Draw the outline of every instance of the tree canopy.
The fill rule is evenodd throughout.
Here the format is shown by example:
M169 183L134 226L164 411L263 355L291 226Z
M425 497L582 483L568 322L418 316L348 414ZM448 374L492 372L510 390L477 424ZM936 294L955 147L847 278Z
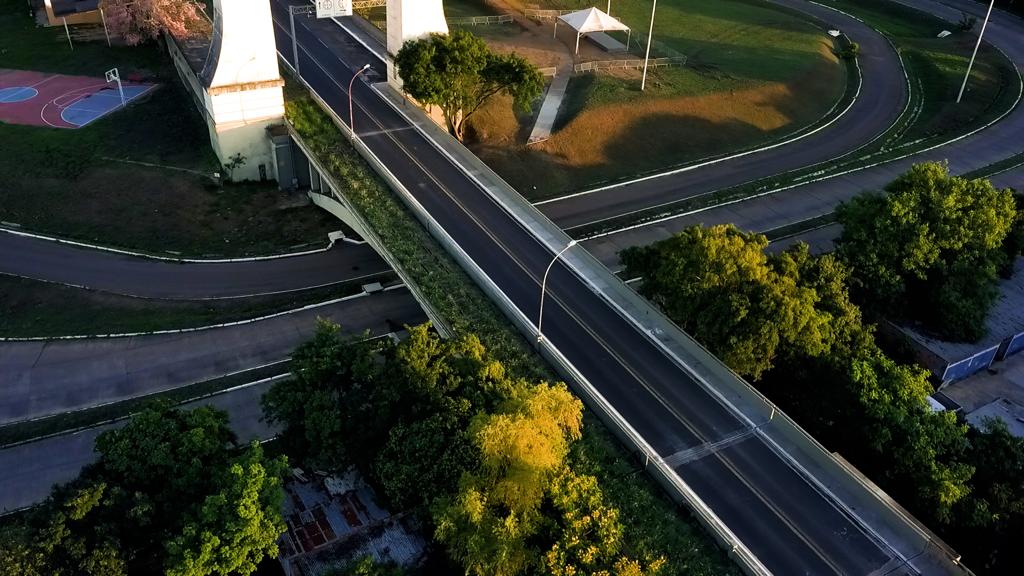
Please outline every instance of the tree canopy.
M1011 541L1024 524L1024 443L995 424L982 431L970 429L951 412L932 412L926 399L934 390L926 370L892 360L875 343L873 327L865 324L850 294L853 283L850 267L832 255L813 256L802 243L773 256L763 253L767 243L763 236L741 233L730 227L693 227L668 240L623 254L629 275L642 277L642 290L671 317L737 370L752 374L751 366L762 368L757 386L833 451L840 453L932 525L964 554L967 564L982 566L994 573L1010 573L1019 567L1020 547ZM994 238L975 241L997 253L1011 254L1014 250ZM790 324L813 327L813 334L794 338ZM743 321L754 318L766 325L752 331ZM777 302L803 298L803 304ZM783 288L769 289L768 283L780 284ZM781 313L801 309L801 315Z
M436 105L441 109L449 132L459 140L464 138L468 120L494 95L504 93L510 95L517 110L528 111L533 101L538 98L543 87L543 79L537 68L525 59L515 54L494 54L481 39L466 31L454 29L449 35L433 34L421 39L406 42L396 56L395 63L403 82L403 90L424 105Z
M185 36L193 31L204 22L201 5L195 0L102 0L100 6L104 13L107 27L115 35L123 39L129 45L136 45L150 39L158 37L164 30L176 36Z
M998 272L1006 266L1007 254L1004 244L1018 218L1012 192L996 190L987 180L972 180L951 176L943 163L918 164L887 186L885 194L868 194L857 197L836 211L844 232L837 243L839 256L852 267L856 297L878 312L920 322L927 328L948 339L975 340L984 335L986 315L994 300Z
M594 477L574 474L568 467L567 456L582 430L582 404L563 385L512 378L474 336L441 340L425 326L411 327L408 339L396 345L389 340L366 341L344 337L335 325L323 323L314 339L302 346L293 357L296 379L276 384L264 398L266 416L283 425L282 440L303 459L326 469L358 468L382 493L391 509L415 509L434 530L435 537L467 574L495 576L543 572L552 558L563 558L588 568L578 573L638 575L656 574L663 562L658 558L635 560L624 550L619 536L623 530L614 508L604 502ZM317 445L321 440L337 444L335 449ZM570 477L579 491L564 487Z
M133 417L125 427L103 433L95 445L100 458L69 485L56 488L47 503L30 515L29 521L0 538L0 574L13 576L85 574L111 576L164 573L176 576L251 575L263 558L277 556L277 537L286 530L281 516L283 460L266 459L258 443L237 450L224 413L207 407L186 411L160 407L147 410Z
M769 258L764 252L768 242L764 236L741 232L731 225L709 227L692 227L653 245L626 249L621 256L629 277L643 277L641 292L658 305L685 330L690 332L738 373L758 378L770 368L779 353L816 356L828 350L844 324L832 321L834 315L856 314L845 293L836 287L834 276L845 277L845 270L830 257L821 261L812 260L804 249ZM808 275L806 282L800 275L806 271Z

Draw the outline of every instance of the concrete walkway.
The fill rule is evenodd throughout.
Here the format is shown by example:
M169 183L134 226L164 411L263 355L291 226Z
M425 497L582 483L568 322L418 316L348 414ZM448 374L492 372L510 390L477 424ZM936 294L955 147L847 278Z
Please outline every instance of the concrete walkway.
M573 69L571 64L560 66L548 89L533 129L527 143L532 144L541 142L550 138L557 116L565 95L569 80L571 78Z

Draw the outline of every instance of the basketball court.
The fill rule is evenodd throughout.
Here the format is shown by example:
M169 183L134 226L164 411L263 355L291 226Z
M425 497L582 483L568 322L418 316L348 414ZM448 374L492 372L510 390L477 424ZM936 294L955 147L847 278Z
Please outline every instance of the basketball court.
M0 69L0 122L16 124L72 129L80 128L122 107L122 97L115 82L106 82L104 78L50 74L31 71ZM157 85L129 82L123 82L122 87L125 105L154 89Z

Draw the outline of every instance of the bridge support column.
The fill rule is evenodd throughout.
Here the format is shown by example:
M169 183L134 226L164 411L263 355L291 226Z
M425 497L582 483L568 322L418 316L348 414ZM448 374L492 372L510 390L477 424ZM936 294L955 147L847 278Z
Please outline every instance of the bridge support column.
M397 89L401 90L402 82L396 71L393 60L405 42L409 40L415 40L432 33L446 34L449 32L441 0L387 0L387 72L388 82Z

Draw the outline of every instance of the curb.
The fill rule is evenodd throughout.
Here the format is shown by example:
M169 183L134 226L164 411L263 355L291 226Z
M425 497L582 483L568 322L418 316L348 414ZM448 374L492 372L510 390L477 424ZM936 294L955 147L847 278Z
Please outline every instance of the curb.
M131 412L124 415L87 425L43 435L2 445L0 445L0 451L49 439L64 436L69 436L99 427L112 424L131 418L137 412ZM176 407L229 393L261 384L277 381L292 375L290 372L265 378L183 400L174 404ZM5 426L15 425L33 421L38 419L6 424ZM106 404L100 404L83 410L98 408ZM219 378L227 377L234 374L227 374ZM245 371L258 369L263 367L256 367Z
M35 342L68 341L96 339L112 339L162 335L184 334L245 325L306 311L312 310L343 302L371 296L373 294L366 292L360 293L310 305L249 319L212 325L189 328L143 332L102 334L44 337L0 338L0 343ZM406 288L405 284L399 284L387 287L381 291L386 292Z
M336 241L331 240L326 248L314 249L305 251L275 255L238 258L202 259L159 256L142 252L128 250L93 244L50 236L16 230L0 226L0 232L17 236L41 240L83 248L142 258L169 262L203 264L251 262L281 259L315 254L329 251Z
M834 173L821 177L807 180L742 198L702 208L654 219L617 229L606 231L580 238L580 242L596 239L684 217L722 207L740 203L771 195L810 184L820 182L894 162L902 160L938 149L968 138L988 129L1016 111L1024 98L1024 78L1018 71L1018 78L1020 82L1017 101L1005 112L985 125L977 128L972 131L929 147L860 167ZM992 45L1012 63L1017 64L997 46Z

